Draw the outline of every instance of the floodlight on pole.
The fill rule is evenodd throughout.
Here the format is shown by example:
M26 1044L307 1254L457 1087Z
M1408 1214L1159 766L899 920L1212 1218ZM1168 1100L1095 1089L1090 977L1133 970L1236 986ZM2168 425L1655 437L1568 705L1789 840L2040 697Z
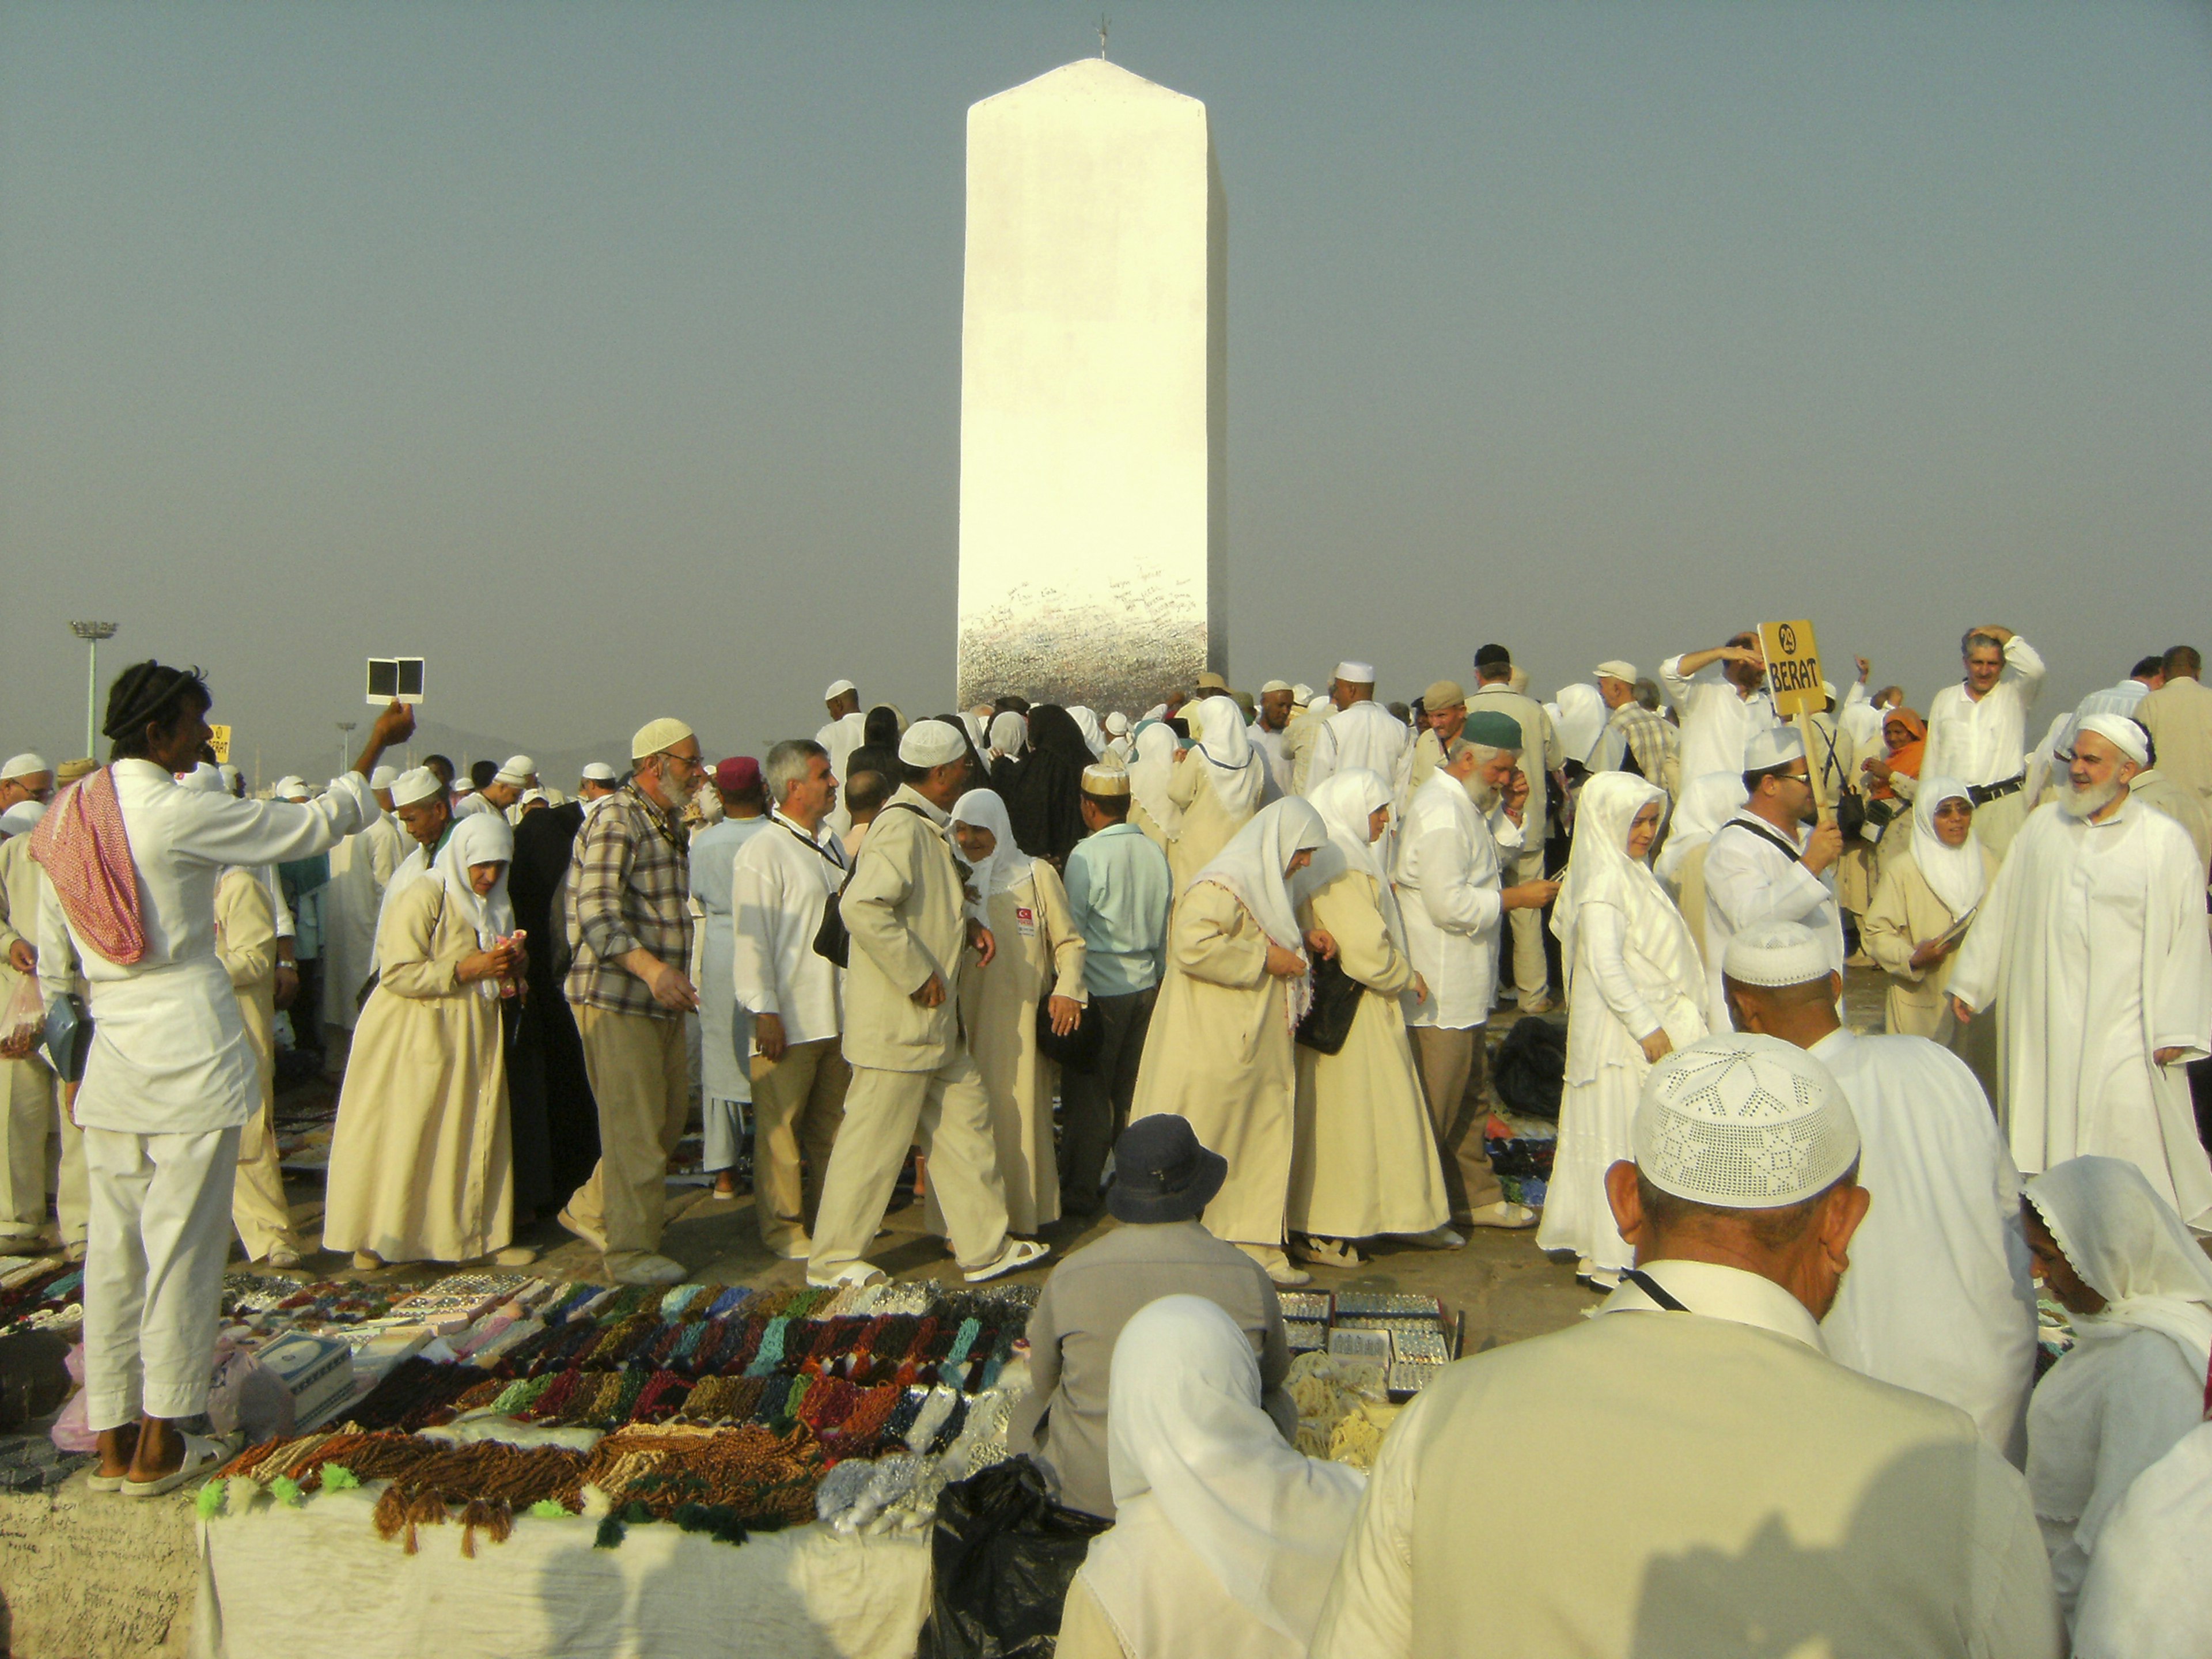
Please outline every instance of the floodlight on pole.
M349 735L356 727L358 722L349 720L336 722L337 727L341 733L337 775L343 775L347 769L347 756L349 744Z
M98 642L113 636L120 625L113 622L72 621L70 625L72 632L88 644L88 714L86 755L96 758L99 728L98 714L97 648Z

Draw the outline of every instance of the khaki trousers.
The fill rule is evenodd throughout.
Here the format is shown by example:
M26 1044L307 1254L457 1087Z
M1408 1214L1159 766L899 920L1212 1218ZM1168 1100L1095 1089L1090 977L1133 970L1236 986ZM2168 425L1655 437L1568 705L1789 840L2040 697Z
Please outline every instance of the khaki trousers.
M1484 1097L1483 1028L1448 1028L1421 1026L1408 1028L1438 1149L1453 1222L1464 1225L1474 1212L1502 1200L1504 1194L1488 1158L1483 1130L1487 1114Z
M5 1094L0 1099L6 1114L4 1125L0 1125L0 1241L25 1242L44 1231L46 1218L48 1140L53 1130L56 1094L52 1072L40 1059L0 1061L0 1082L4 1082Z
M996 1261L1006 1248L1007 1213L988 1097L974 1060L964 1048L934 1072L906 1072L855 1066L820 1203L807 1274L810 1284L827 1284L860 1261L883 1218L906 1154L919 1135L928 1160L928 1177L957 1259L963 1269L973 1270Z
M1540 908L1518 908L1506 913L1512 941L1513 980L1524 999L1531 1000L1547 992L1548 968L1545 947L1546 919ZM1513 868L1513 885L1543 878L1544 852L1540 846L1519 852Z
M2002 861L2008 848L2027 816L2026 792L2023 788L1977 807L1973 814L1973 827L1976 839ZM1885 841L1898 830L1894 826L1885 836ZM1900 841L1910 841L1908 834Z
M688 1115L690 1079L684 1019L617 1012L585 1004L575 1008L589 1080L598 1109L602 1156L590 1176L568 1200L568 1212L580 1225L603 1237L605 1265L613 1273L658 1251L665 1220L667 1162L680 1142Z
M259 1261L280 1247L304 1254L292 1228L290 1209L285 1195L271 1109L264 1104L240 1131L238 1168L232 1199L232 1221L249 1260Z
M772 1062L756 1054L750 1062L756 1133L753 1180L757 1220L763 1246L786 1258L803 1258L811 1254L811 1232L820 1206L823 1185L842 1120L853 1071L841 1054L837 1037L787 1045L781 1059Z

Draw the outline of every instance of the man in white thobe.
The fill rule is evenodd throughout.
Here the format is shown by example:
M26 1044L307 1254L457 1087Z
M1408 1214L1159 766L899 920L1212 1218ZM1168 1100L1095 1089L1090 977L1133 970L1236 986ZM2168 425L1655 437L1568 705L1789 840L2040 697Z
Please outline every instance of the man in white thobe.
M851 680L841 678L833 681L824 691L824 702L830 718L815 734L814 741L822 746L830 761L832 775L841 785L848 781L848 763L852 751L865 743L866 720L858 690ZM849 812L841 799L832 808L829 822L834 833L842 839L852 828Z
M771 749L765 766L766 789L775 804L767 829L744 848L732 871L732 894L736 928L732 974L737 1005L750 1016L755 1040L750 1067L757 1121L754 1184L757 1228L764 1247L787 1259L805 1260L812 1253L811 1226L853 1073L840 1051L842 973L812 948L826 912L848 873L841 839L825 828L839 786L821 744L794 739Z
M1999 1022L1999 1107L2018 1169L2031 1176L2080 1154L2111 1156L2132 1161L2182 1218L2201 1231L2212 1230L2212 1165L2197 1133L2184 1066L2212 1045L2212 941L2208 941L2204 872L2183 828L2130 796L2128 785L2148 756L2141 728L2117 715L2085 716L2075 734L2065 791L2031 817L1999 871L1957 956L1948 988L1960 1023L1994 1008Z
M1660 679L1680 720L1680 778L1683 784L1711 773L1739 774L1746 769L1746 750L1754 734L1777 726L1779 720L1765 686L1765 669L1756 631L1736 635L1726 646L1668 658L1660 665ZM1721 665L1718 677L1709 678L1696 678L1712 665Z
M1843 838L1834 822L1814 825L1817 811L1802 740L1794 730L1777 726L1755 734L1745 759L1745 781L1751 795L1745 806L1717 830L1707 846L1705 867L1706 891L1704 942L1711 1006L1717 1013L1726 1006L1721 969L1729 941L1736 933L1767 921L1794 921L1808 926L1830 951L1830 967L1840 975L1844 962L1844 939L1834 884Z
M2212 692L2201 684L2201 656L2194 647L2175 647L2161 660L2160 685L2142 698L2135 715L2156 744L2160 767L2179 783L2194 791L2209 811L2212 810Z
M374 932L385 890L410 844L392 811L392 787L399 775L392 766L380 764L371 776L371 790L380 809L376 820L333 848L330 856L331 878L325 895L322 1019L325 1024L350 1033L358 1019L358 994L370 971L374 951ZM342 1066L343 1055L334 1048L331 1063Z
M1842 1024L1835 1010L1843 988L1820 940L1796 922L1766 922L1737 934L1728 947L1723 981L1737 1029L1781 1038L1815 1055L1842 1085L1863 1136L1859 1182L1875 1196L1868 1218L1852 1240L1850 1272L1821 1328L1830 1356L1860 1373L1947 1401L1972 1416L1984 1443L2021 1468L2026 1461L2026 1405L2035 1376L2036 1297L2021 1218L2020 1176L1981 1088L1962 1061L1935 1042L1905 1035L1861 1036Z
M1249 743L1262 758L1273 786L1267 799L1293 793L1293 760L1285 738L1293 714L1293 687L1278 678L1264 683L1258 699L1256 714L1248 730Z
M0 1255L33 1255L46 1233L48 1145L55 1123L57 1095L53 1073L42 1051L33 1050L19 1058L0 1058ZM36 947L42 880L39 866L32 858L29 829L45 811L43 802L31 797L8 809L5 817L23 827L0 843L0 1011L12 1005L21 987L36 976Z
M1482 1032L1495 998L1498 927L1508 908L1544 905L1558 884L1544 881L1504 888L1504 860L1518 848L1521 827L1504 793L1516 781L1517 727L1507 717L1493 713L1470 718L1443 763L1414 794L1396 850L1393 878L1406 928L1407 953L1427 993L1408 1012L1409 1034L1439 1151L1454 1225L1528 1226L1535 1219L1532 1209L1507 1200L1486 1152Z
M2002 860L2026 817L2027 716L2043 684L2046 668L2038 652L2009 629L1990 624L1970 630L1962 640L1963 679L1936 692L1930 704L1926 742L1919 776L1954 778L1970 786L1977 839Z
M198 677L149 662L125 670L111 691L106 729L119 757L58 804L35 848L50 878L42 900L39 956L42 988L50 1006L68 992L71 953L82 963L95 1033L73 1111L82 1128L92 1199L84 1292L87 1423L100 1437L100 1479L149 1496L212 1467L221 1451L176 1433L174 1421L204 1410L208 1395L240 1129L261 1105L259 1071L228 976L216 953L214 890L222 869L311 857L359 828L376 812L367 775L386 746L412 732L412 714L396 702L380 715L356 768L314 802L250 801L177 787L174 773L194 765L208 737L209 696ZM135 918L84 872L125 855L137 880ZM120 846L107 827L119 813Z
M751 1104L750 1024L734 995L734 861L748 842L768 827L767 799L759 762L743 756L726 758L713 769L710 780L723 815L693 835L689 861L690 898L695 917L694 969L700 997L702 1171L716 1176L713 1194L717 1200L734 1198L742 1145L744 1108Z
M1373 772L1389 785L1395 799L1403 795L1409 774L1413 739L1407 725L1374 700L1375 668L1363 662L1344 661L1338 664L1330 694L1336 710L1316 732L1301 788L1308 794L1340 769L1364 769Z
M459 800L453 810L456 819L489 811L507 816L512 823L518 817L517 806L524 792L539 787L534 759L526 754L510 757L480 788Z

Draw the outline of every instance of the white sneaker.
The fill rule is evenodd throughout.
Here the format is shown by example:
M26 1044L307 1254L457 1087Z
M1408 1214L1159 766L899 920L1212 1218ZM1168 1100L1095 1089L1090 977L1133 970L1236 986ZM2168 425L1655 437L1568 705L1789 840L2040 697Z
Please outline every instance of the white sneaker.
M609 1265L607 1270L611 1279L617 1284L638 1285L672 1285L684 1282L689 1271L677 1261L655 1254L646 1253L617 1267Z

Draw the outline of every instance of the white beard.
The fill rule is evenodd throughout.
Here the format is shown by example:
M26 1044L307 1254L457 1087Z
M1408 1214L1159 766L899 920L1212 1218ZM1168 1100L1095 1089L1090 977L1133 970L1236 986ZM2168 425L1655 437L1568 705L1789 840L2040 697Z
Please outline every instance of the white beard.
M1471 777L1467 784L1471 798L1480 811L1486 815L1494 811L1501 802L1502 790Z
M2078 789L2069 785L2059 792L2059 805L2065 816L2079 820L2093 818L2116 799L2122 786L2115 781L2103 785Z

